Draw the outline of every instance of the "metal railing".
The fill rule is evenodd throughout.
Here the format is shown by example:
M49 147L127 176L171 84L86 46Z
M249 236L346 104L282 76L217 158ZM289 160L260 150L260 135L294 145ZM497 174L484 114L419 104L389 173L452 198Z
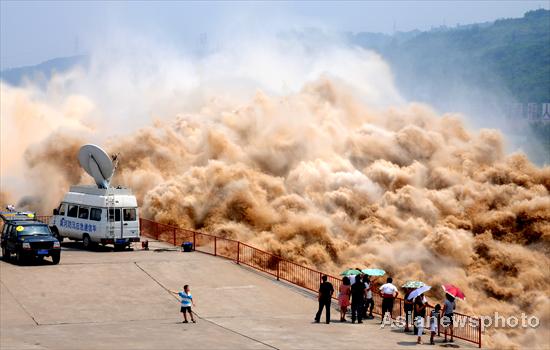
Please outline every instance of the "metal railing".
M178 247L184 242L193 242L193 249L200 252L233 260L238 264L242 264L271 275L276 278L315 292L317 291L324 273L301 265L238 241L164 224L154 222L150 220L140 218L140 225L141 235L158 240L170 243ZM453 336L460 339L476 344L481 348L481 322L478 318L454 312ZM393 316L405 317L403 298L396 298L394 303ZM380 316L382 312L381 306L382 302L381 296L373 292L374 306L373 313ZM341 278L327 275L329 281L337 292L342 282ZM438 327L438 336L442 333L442 327ZM432 307L428 307L426 311L429 316ZM333 296L336 300L337 293Z
M51 216L43 215L37 215L36 218L36 220L44 223L49 224L49 222L52 216L50 215Z

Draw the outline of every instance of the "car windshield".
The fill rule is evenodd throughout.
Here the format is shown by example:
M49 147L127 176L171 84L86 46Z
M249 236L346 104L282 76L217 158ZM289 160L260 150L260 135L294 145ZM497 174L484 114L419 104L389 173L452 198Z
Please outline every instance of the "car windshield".
M50 235L51 233L47 225L29 225L27 226L17 226L16 228L16 232L17 230L19 236L38 235Z

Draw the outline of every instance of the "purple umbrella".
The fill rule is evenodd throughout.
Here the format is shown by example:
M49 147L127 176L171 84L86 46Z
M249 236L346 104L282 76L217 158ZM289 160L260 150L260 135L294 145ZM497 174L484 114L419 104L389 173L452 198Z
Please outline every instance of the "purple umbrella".
M410 293L407 299L409 300L413 299L431 289L431 286L426 285L416 289Z

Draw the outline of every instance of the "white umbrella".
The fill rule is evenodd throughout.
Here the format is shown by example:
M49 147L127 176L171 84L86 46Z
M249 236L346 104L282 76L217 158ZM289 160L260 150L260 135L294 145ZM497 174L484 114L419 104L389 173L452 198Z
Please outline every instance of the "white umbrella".
M413 299L431 289L431 286L425 285L412 291L407 298L409 300Z

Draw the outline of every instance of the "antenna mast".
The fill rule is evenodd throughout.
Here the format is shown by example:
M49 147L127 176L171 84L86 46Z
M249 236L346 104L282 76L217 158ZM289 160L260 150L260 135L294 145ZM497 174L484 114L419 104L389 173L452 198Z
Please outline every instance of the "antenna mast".
M111 175L108 179L107 182L108 182L108 186L110 187L111 181L117 169L119 161L120 152L111 155L111 159L113 166L113 171Z

